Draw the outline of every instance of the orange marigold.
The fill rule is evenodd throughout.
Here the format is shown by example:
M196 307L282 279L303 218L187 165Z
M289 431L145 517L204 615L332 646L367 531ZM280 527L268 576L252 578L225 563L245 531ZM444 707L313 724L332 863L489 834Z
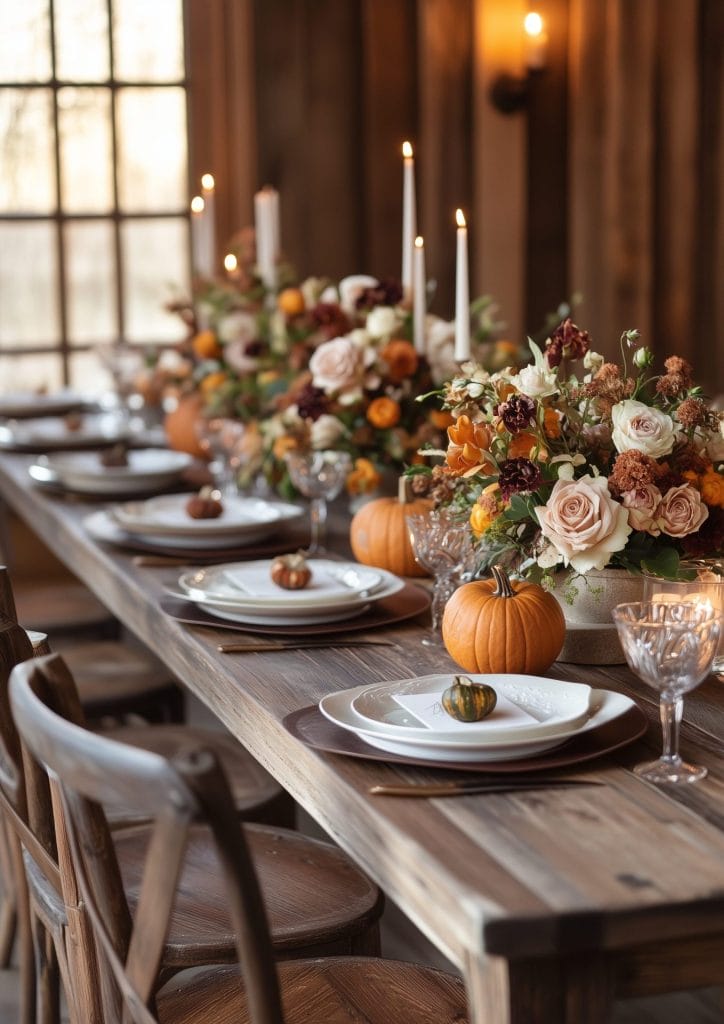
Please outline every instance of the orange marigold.
M511 437L507 452L507 458L534 458L538 461L546 461L548 454L547 449L541 445L536 435L527 432L523 432Z
M724 478L717 472L713 468L704 474L700 479L700 491L702 499L708 506L724 508Z
M211 330L203 330L195 335L191 343L195 355L201 359L214 359L219 357L222 351L215 332Z
M227 381L228 377L227 373L223 371L215 371L202 379L199 386L201 391L204 395L209 395L222 386Z
M304 296L300 289L292 287L284 289L280 292L277 298L277 307L288 317L293 317L302 314L306 309Z
M274 456L277 460L282 461L287 453L296 449L299 445L298 441L295 437L288 435L283 435L276 438L273 444L273 452Z
M366 414L369 422L378 429L387 429L393 427L400 421L401 411L399 404L393 399L386 396L380 396L371 402Z
M418 354L413 346L409 341L401 339L392 339L379 354L388 367L387 377L394 383L400 383L404 380L409 378L416 372L419 362Z
M552 439L560 438L561 434L560 418L556 410L551 408L544 409L544 421L543 426L544 432L547 438Z
M346 482L346 489L350 495L356 495L367 494L375 490L379 485L381 478L379 473L372 462L365 458L358 458L355 461L353 470L348 474Z
M497 484L492 484L484 490L471 510L469 520L471 528L476 537L482 536L502 511L502 507L498 500L499 492Z

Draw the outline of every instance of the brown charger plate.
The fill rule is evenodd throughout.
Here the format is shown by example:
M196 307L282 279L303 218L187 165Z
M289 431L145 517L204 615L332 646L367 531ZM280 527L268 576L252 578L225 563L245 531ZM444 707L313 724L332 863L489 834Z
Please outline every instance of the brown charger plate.
M232 622L214 617L191 602L168 596L160 599L160 608L172 617L185 624L209 626L214 628L259 634L292 636L327 635L365 631L379 627L386 626L413 618L427 611L431 600L428 592L414 584L406 583L402 590L391 596L372 604L368 611L350 619L328 623L274 626Z
M638 706L634 706L616 719L571 739L553 751L514 761L491 761L456 763L423 759L385 752L367 744L353 733L339 727L329 721L314 704L287 715L281 722L290 734L310 747L327 752L388 763L459 771L497 774L542 771L577 764L600 757L634 742L646 732L648 723L645 714Z

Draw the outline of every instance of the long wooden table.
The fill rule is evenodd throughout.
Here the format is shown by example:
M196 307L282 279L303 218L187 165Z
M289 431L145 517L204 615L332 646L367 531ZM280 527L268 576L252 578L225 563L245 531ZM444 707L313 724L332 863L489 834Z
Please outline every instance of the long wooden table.
M174 583L178 569L136 567L130 555L93 541L84 530L82 518L98 506L49 494L33 486L27 477L28 455L0 455L0 495L131 631L138 635L220 719L465 975L472 1021L484 1024L604 1024L615 996L646 994L720 983L724 950L724 688L712 678L688 698L681 743L686 756L709 767L709 778L697 786L661 789L636 779L629 768L661 750L656 700L624 667L602 668L556 665L551 674L625 692L644 706L651 720L647 738L584 769L606 786L431 800L369 796L367 788L376 783L429 778L434 772L319 753L290 736L281 723L286 714L313 703L331 691L363 683L452 669L449 658L421 646L422 625L412 622L388 629L396 646L226 655L215 650L222 633L210 628L184 626L162 612L158 603L164 584Z

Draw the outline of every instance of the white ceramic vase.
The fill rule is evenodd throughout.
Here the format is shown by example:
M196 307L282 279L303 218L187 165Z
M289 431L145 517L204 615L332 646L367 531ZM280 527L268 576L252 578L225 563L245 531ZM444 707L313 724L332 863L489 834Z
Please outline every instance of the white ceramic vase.
M643 593L643 577L618 568L606 568L602 570L591 570L584 575L569 579L568 574L561 573L556 576L556 585L552 591L562 608L567 624L566 639L559 660L570 663L583 664L623 664L625 660L612 617L612 610L617 604L642 600ZM565 592L577 590L570 603L565 598Z

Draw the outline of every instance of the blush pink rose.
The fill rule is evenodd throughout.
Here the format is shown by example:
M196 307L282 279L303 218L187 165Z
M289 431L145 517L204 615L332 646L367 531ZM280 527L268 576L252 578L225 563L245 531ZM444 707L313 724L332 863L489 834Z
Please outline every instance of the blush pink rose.
M586 475L577 480L558 479L546 504L535 509L543 534L559 554L565 566L570 565L580 574L593 568L603 569L613 554L623 549L632 530L629 524L627 510L612 498L609 491L607 478Z
M361 348L348 338L340 337L324 343L318 347L310 359L309 367L313 375L313 384L327 393L335 393L360 385L364 371L364 356Z
M709 513L707 506L702 502L699 492L688 483L677 487L670 488L663 497L657 512L657 524L662 532L673 537L682 537L698 531L708 517Z
M622 493L622 504L628 511L629 522L633 529L651 534L653 536L659 536L661 531L657 523L656 517L662 497L660 490L652 484L648 484Z

